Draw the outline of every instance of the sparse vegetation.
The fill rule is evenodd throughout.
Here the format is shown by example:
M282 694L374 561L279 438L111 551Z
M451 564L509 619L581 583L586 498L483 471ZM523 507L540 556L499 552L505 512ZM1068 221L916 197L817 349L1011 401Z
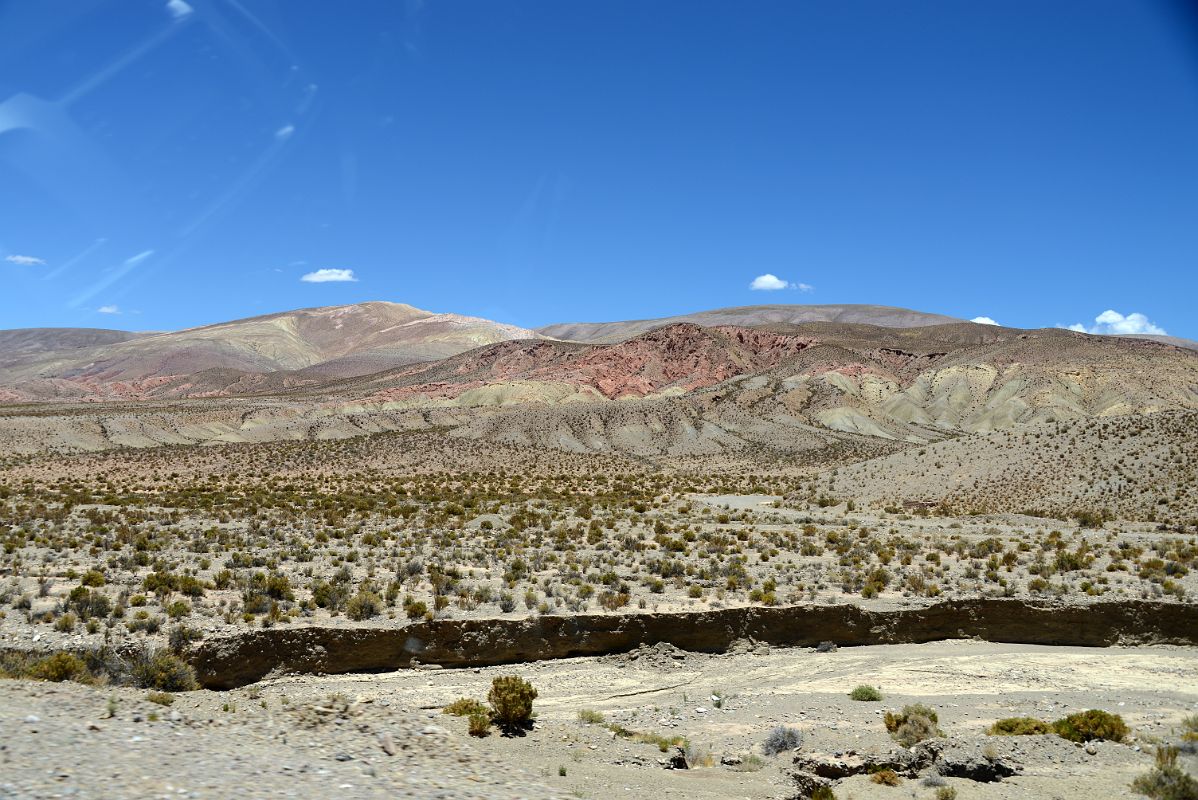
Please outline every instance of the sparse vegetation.
M528 682L517 676L498 676L493 680L488 699L491 709L491 720L505 732L509 733L531 726L533 717L532 706L538 691Z
M1103 740L1119 742L1124 740L1130 732L1123 720L1119 715L1099 710L1089 710L1072 714L1053 723L1053 731L1063 738L1076 742L1086 742L1094 740Z
M902 781L898 774L892 769L887 768L877 771L870 776L870 780L874 783L889 786L896 786L900 785Z
M1178 748L1168 746L1158 746L1155 751L1155 765L1151 771L1136 778L1132 785L1132 790L1155 800L1198 800L1198 781L1184 771L1178 764Z
M484 712L477 711L468 714L468 732L471 736L478 737L485 737L489 733L492 721L491 714Z
M1054 732L1053 727L1047 723L1037 719L1026 717L1008 718L997 720L986 732L991 735L1037 735L1050 734Z
M442 709L443 713L461 717L468 717L475 714L488 714L489 710L486 705L474 699L468 698L460 698Z
M76 655L65 652L58 652L41 659L31 665L24 674L32 678L54 682L73 681L84 683L92 683L93 677L85 662Z
M872 686L863 684L856 687L849 693L849 697L853 700L858 701L880 701L884 698L879 688Z
M779 725L770 730L762 744L762 750L766 755L771 756L784 752L793 750L801 746L803 739L801 732L797 729L789 726Z
M905 747L910 747L925 739L943 737L944 733L938 728L938 716L935 710L923 704L911 704L903 707L900 713L887 712L884 717L885 728L897 742Z
M192 667L174 654L164 649L151 653L141 654L131 664L131 675L134 682L139 687L156 689L166 692L190 691L198 688L195 673Z

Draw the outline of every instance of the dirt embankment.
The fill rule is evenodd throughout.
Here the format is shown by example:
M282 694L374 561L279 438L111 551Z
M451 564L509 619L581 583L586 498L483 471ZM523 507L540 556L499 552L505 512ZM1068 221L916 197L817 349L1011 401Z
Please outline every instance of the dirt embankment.
M193 647L188 656L202 685L213 690L246 686L272 673L293 672L312 674L387 671L422 664L456 667L484 666L623 652L647 643L666 642L686 650L723 653L737 640L750 639L778 646L813 646L828 640L842 646L911 643L967 638L1009 643L1084 646L1110 646L1120 644L1167 644L1198 645L1198 605L1149 602L1106 602L1070 605L999 599L980 599L940 603L922 608L876 611L847 605L774 608L733 608L699 613L551 616L514 620L436 620L392 628L277 628L206 640Z

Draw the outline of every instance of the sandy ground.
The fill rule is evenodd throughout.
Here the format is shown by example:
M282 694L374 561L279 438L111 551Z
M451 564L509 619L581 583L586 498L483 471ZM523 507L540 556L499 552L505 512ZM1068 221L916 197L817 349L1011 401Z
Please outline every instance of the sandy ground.
M1128 783L1151 766L1150 743L1169 736L1181 717L1198 709L1198 650L1167 647L1091 649L957 642L846 648L830 653L757 647L726 655L695 654L652 648L628 654L472 670L411 670L375 675L282 677L229 693L201 691L178 696L170 708L148 703L142 691L0 681L0 797L519 797L791 798L790 755L760 756L760 742L777 723L795 726L804 733L803 751L884 750L892 747L881 721L882 712L916 700L936 707L945 733L956 740L985 740L983 731L995 718L1028 715L1051 720L1076 710L1098 707L1122 714L1134 731L1127 744L1098 743L1094 753L1053 736L988 739L1000 753L1023 766L1021 774L993 785L949 778L963 798L1132 798ZM438 713L439 707L463 695L484 699L493 676L517 672L538 687L536 727L524 737L467 736L465 720ZM664 770L658 747L614 737L605 726L579 722L579 710L593 710L631 730L688 737L693 755L711 754L709 768ZM857 776L836 787L838 798L931 798L933 790L912 779L893 789ZM853 702L846 693L861 682L881 686L883 702ZM312 712L333 706L331 694L359 703L348 713ZM720 765L729 756L745 760L740 767ZM385 753L382 737L389 735L395 755ZM108 718L109 698L116 698L114 717Z

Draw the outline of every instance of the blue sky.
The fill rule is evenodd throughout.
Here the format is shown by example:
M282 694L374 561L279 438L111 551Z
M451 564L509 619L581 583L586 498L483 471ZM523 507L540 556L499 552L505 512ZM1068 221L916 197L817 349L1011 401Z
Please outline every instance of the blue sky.
M1159 330L1198 339L1198 40L1187 4L1134 0L1004 0L1000 2L786 1L315 2L311 0L122 0L60 3L0 0L0 327L71 326L170 329L297 307L384 299L533 326L559 321L633 318L752 303L881 303L1029 327L1079 323L1098 330Z

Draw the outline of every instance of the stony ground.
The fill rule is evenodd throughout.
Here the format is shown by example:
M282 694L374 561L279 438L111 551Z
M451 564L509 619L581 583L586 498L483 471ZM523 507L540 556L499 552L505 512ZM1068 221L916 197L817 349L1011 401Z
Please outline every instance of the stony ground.
M1198 652L1188 648L1154 647L1095 649L1024 646L957 641L926 644L845 648L829 653L745 645L727 655L692 654L658 646L620 655L471 670L406 670L389 674L278 678L232 692L179 693L170 707L148 702L146 691L0 680L0 797L329 797L568 797L793 798L791 754L765 756L760 745L772 726L788 724L803 732L801 753L878 752L894 747L881 724L882 713L917 700L936 708L949 739L996 753L1022 767L1018 775L994 784L947 778L963 798L1059 798L1063 800L1130 797L1129 782L1151 766L1151 744L1173 738L1181 716L1198 711ZM469 737L464 719L441 714L438 708L462 696L484 699L493 676L514 672L538 688L536 727L523 737ZM994 738L983 733L996 718L1027 715L1049 719L1094 706L1122 714L1134 732L1131 742L1082 747L1053 736ZM836 786L838 798L932 798L935 790L911 779L892 789L858 775ZM666 770L659 747L612 734L610 722L639 733L686 737L692 769ZM855 702L846 693L861 682L882 687L882 702ZM579 711L601 713L604 722L583 723ZM1184 757L1193 773L1198 759Z

